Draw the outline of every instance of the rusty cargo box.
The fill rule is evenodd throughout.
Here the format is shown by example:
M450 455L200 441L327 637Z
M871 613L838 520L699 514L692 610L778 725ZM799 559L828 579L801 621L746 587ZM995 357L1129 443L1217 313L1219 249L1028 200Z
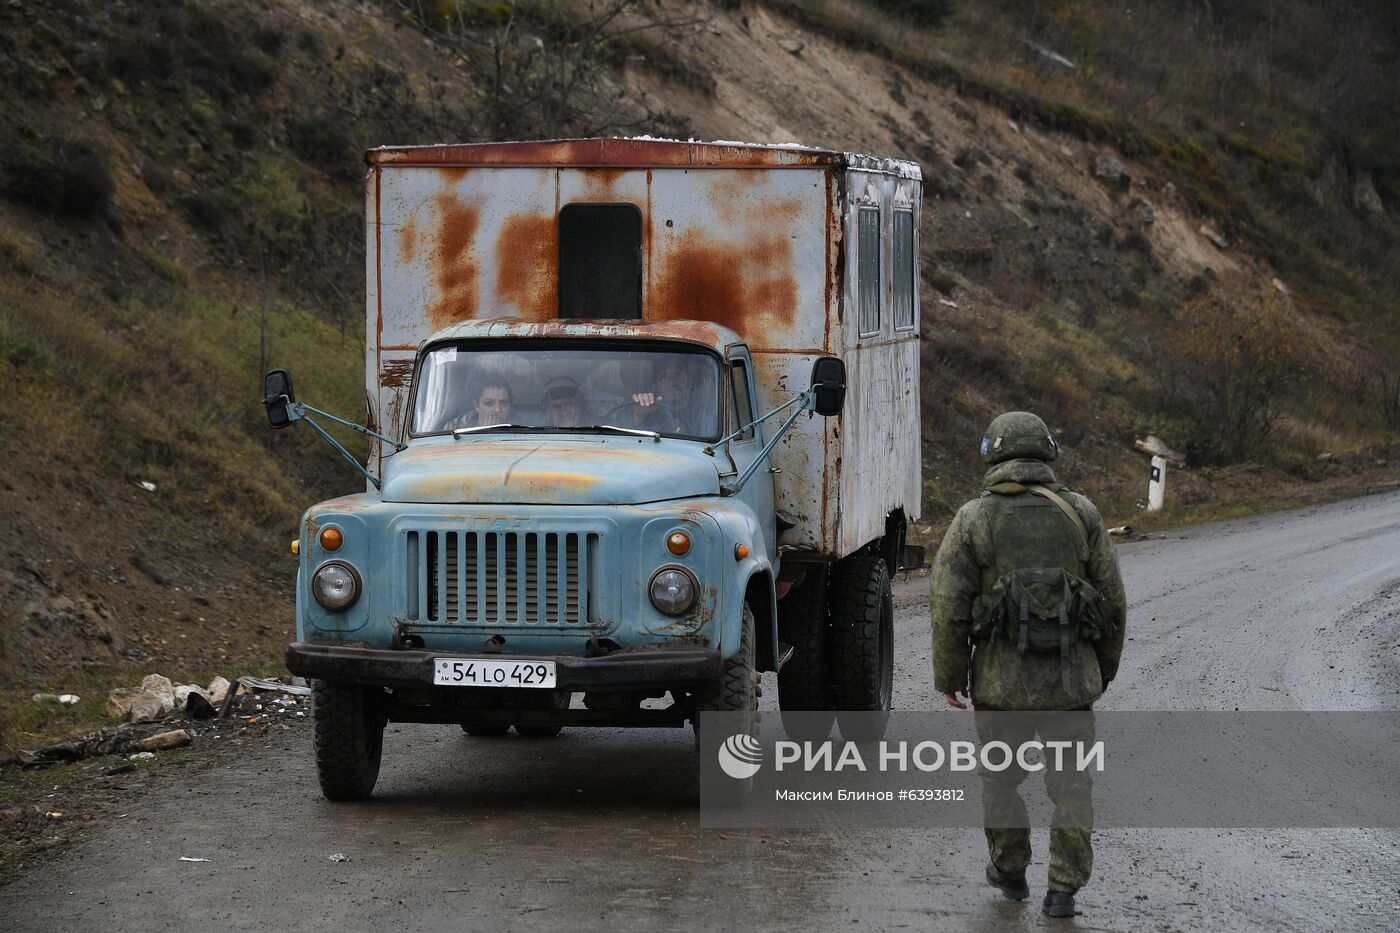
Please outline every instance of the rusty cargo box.
M840 418L802 418L773 453L778 510L795 525L780 538L787 557L840 557L883 535L892 512L912 521L920 513L919 306L920 169L910 162L800 147L637 139L580 140L382 148L367 153L367 389L372 420L391 436L401 434L413 357L421 341L444 326L463 320L508 317L541 322L562 317L636 317L640 323L685 320L712 321L737 331L752 351L763 411L805 389L816 356L840 356L848 367L848 399ZM636 309L583 308L567 276L561 277L561 217L575 216L582 205L626 205L635 210L638 276ZM369 463L376 473L386 452L375 448Z

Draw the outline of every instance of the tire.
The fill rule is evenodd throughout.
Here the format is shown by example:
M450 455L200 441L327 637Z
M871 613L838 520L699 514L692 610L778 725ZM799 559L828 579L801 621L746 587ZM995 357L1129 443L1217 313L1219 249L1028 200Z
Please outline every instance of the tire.
M830 623L828 607L829 569L823 564L807 572L807 577L778 604L780 641L792 646L793 653L778 673L779 704L785 729L790 738L801 741L823 741L829 736L834 717L830 686Z
M892 701L893 675L893 607L890 577L886 563L882 557L858 553L840 561L833 575L831 639L831 689L843 738L854 741L875 741L883 736Z
M733 712L753 711L757 710L757 695L754 673L754 616L750 607L746 603L743 608L740 647L738 652L722 662L720 679L697 690L697 710L705 710Z
M509 724L489 722L467 722L461 724L462 731L469 736L478 737L488 737L492 738L505 736L510 728Z
M728 736L701 730L699 714L702 710L745 714L737 733L757 734L757 678L754 665L754 616L749 606L744 604L739 652L722 662L720 678L697 691L694 725L696 740L697 769L704 773L708 764L716 761L721 745ZM752 794L752 777L741 779L722 777L714 782L708 799L719 807L738 807Z
M318 680L313 685L314 713L314 747L319 781L323 796L330 801L361 801L370 798L379 774L386 721L378 700L381 690L358 685Z
M539 739L556 738L561 733L563 728L562 724L550 725L523 725L515 724L514 728L519 735L526 738ZM552 710L564 710L569 708L572 693L568 692L551 691L547 697L545 703L542 708Z

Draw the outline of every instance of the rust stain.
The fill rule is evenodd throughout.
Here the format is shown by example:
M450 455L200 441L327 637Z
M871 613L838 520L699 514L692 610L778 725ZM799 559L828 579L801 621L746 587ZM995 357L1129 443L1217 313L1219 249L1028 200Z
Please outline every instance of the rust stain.
M414 261L417 251L417 225L415 219L411 218L398 230L399 253L401 261L406 263Z
M497 274L496 291L503 299L516 304L521 319L534 323L557 318L557 284L558 274L557 225L555 216L534 214L516 214L507 219L501 228L496 247Z
M651 320L695 319L713 321L744 335L761 335L774 328L789 328L795 324L798 286L792 274L792 241L783 234L757 234L740 243L721 242L693 232L679 246L663 255L647 317Z
M591 167L582 169L580 173L585 185L588 200L609 200L613 195L613 189L618 179L634 170L626 167L610 168Z
M382 364L380 379L380 386L384 388L402 388L407 386L410 382L414 366L414 360L410 359L389 360Z
M370 165L392 164L433 166L508 165L613 166L747 167L794 168L843 164L845 156L833 151L655 140L593 138L589 139L516 142L375 149L366 154Z
M443 193L436 198L440 221L433 258L439 290L438 300L427 310L434 329L474 316L477 308L477 284L479 269L473 249L478 222L478 208L462 202L450 193Z

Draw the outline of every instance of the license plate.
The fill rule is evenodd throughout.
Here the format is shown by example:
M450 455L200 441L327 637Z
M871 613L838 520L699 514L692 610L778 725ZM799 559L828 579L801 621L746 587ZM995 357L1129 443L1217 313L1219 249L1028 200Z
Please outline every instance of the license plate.
M499 687L554 688L556 684L556 665L554 661L493 660L436 658L433 683L437 685L475 687Z

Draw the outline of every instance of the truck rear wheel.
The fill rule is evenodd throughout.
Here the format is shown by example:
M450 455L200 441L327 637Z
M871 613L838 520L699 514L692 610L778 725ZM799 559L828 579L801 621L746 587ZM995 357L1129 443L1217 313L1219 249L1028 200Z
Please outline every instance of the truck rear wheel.
M785 730L790 737L797 740L822 741L829 735L834 716L830 692L830 627L827 601L829 570L826 565L818 565L778 604L780 641L791 646L794 652L778 673L779 703Z
M316 680L313 688L314 710L314 745L319 781L324 798L333 801L361 801L371 796L380 769L384 731L386 720L378 702L378 689L353 684Z
M888 713L892 704L893 668L893 605L889 570L883 557L858 553L840 561L833 574L831 679L832 695L843 737L859 741L876 740L883 736Z

